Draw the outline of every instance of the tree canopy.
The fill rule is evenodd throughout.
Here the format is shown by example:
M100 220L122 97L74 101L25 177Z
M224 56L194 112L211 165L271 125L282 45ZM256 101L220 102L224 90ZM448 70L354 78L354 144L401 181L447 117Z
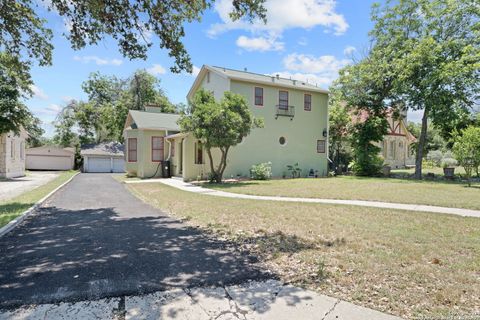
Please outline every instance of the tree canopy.
M53 46L52 42L53 32L46 24L46 20L40 17L39 13L42 5L62 17L68 26L68 31L65 35L70 42L73 49L79 50L89 45L95 45L110 37L116 41L120 52L129 59L145 59L149 48L153 46L154 40L158 40L159 48L166 49L174 61L171 72L179 72L183 70L191 72L192 66L189 56L181 40L185 35L184 24L188 22L199 21L206 10L214 5L214 0L191 1L187 0L145 0L131 1L127 0L109 1L83 0L51 0L47 1L27 0L6 0L0 2L0 50L9 54L20 61L19 70L28 70L34 60L41 66L51 65ZM264 0L233 0L233 10L230 15L235 20L243 18L249 21L257 18L265 20Z
M398 109L423 110L422 126L418 143L415 176L420 179L424 147L426 140L428 119L432 120L434 126L445 132L451 132L453 128L462 123L461 118L471 112L471 107L478 98L480 87L480 32L479 24L480 8L475 0L458 1L448 0L406 0L394 1L388 0L384 6L375 5L372 14L374 29L370 32L372 47L366 56L353 66L346 67L341 73L339 83L349 106L378 114L378 111L387 106Z
M160 108L161 112L170 113L176 113L176 106L170 102L161 88L160 80L143 70L137 70L131 77L124 79L103 75L97 72L90 74L89 78L82 84L82 88L88 97L88 101L70 101L59 114L56 121L56 140L58 144L71 146L77 143L81 144L106 141L123 141L123 130L129 109L144 110L146 105L154 105Z
M226 91L223 98L220 102L216 101L212 93L203 89L197 92L191 102L190 108L187 113L183 114L179 122L182 131L191 133L204 144L209 159L211 176L211 180L221 183L227 163L227 159L230 148L241 142L250 132L254 128L263 126L262 120L254 118L249 108L248 103L245 98L241 95ZM213 148L218 148L221 154L219 163L215 167L212 151Z

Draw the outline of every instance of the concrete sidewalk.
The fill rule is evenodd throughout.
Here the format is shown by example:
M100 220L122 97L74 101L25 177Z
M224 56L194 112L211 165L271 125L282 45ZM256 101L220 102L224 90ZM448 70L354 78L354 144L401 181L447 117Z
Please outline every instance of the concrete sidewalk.
M38 172L29 172L27 176L22 177L9 179L4 181L0 181L0 202L6 201L10 199L32 190L49 182L59 176L58 172Z
M129 181L125 183L148 183L159 182L176 188L185 191L222 197L243 199L260 200L273 201L296 202L343 205L360 206L402 210L422 212L449 214L468 217L475 217L480 218L480 211L476 210L444 207L424 205L394 203L373 201L351 200L326 199L310 198L287 197L271 196L261 196L241 194L221 191L205 188L189 183L184 182L180 179L173 178L169 179L157 179L134 181Z
M124 319L128 320L145 319L187 319L192 320L223 319L260 319L289 320L293 319L338 320L400 320L400 318L362 307L353 304L289 285L284 285L278 281L269 280L264 282L251 282L241 285L222 287L196 288L190 289L178 289L139 296L130 296L72 303L48 304L8 311L0 312L0 319Z

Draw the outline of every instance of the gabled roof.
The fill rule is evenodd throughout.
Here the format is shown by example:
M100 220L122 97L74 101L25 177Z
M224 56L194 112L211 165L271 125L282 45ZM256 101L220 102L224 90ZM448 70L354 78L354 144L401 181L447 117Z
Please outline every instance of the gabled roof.
M105 143L93 144L85 144L81 146L81 151L80 153L83 157L84 155L93 156L99 156L103 155L110 156L124 156L124 145L118 142L103 142Z
M228 79L243 81L260 84L303 90L329 94L329 90L322 89L312 84L300 80L283 78L276 75L268 75L232 69L216 66L203 65L188 94L187 97L190 98L200 85L203 78L208 71L216 73L227 80Z
M167 130L178 131L181 129L177 123L181 115L166 113L150 112L134 110L130 110L129 113L126 124L126 129L129 127L133 129L150 129Z

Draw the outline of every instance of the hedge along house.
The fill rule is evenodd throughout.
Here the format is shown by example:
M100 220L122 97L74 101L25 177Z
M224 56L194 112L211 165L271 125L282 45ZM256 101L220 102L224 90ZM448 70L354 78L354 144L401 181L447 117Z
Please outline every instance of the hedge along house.
M272 162L272 176L280 177L289 174L286 166L298 163L302 171L301 176L307 176L311 171L320 176L327 176L328 132L328 92L315 86L301 81L269 76L219 67L203 66L186 97L191 100L197 91L203 88L212 92L217 100L221 100L226 90L243 95L246 99L254 116L264 119L264 127L254 129L241 143L230 149L227 160L227 166L224 174L224 178L239 177L248 177L252 165L264 162ZM155 108L147 107L145 111L130 111L126 121L124 134L126 146L126 169L129 175L146 178L160 175L160 161L169 160L171 164L171 174L187 180L206 179L210 171L209 158L201 142L191 134L181 132L177 123L179 115L159 113ZM220 151L213 149L212 154L216 165L219 161Z

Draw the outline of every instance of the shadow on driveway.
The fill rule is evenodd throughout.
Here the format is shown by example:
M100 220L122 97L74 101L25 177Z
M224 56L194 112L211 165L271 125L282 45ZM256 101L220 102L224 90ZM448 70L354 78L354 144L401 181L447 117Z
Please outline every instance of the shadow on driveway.
M20 305L96 299L106 297L139 294L179 287L195 287L207 285L226 285L240 283L249 280L272 278L271 274L264 272L248 256L237 251L232 245L215 239L194 228L188 226L157 211L153 217L153 208L141 203L138 209L148 207L149 215L127 216L117 213L118 209L111 207L69 210L52 205L65 202L65 196L76 189L74 184L57 195L53 203L40 209L20 226L0 240L0 308L8 308ZM140 201L129 194L127 201Z

